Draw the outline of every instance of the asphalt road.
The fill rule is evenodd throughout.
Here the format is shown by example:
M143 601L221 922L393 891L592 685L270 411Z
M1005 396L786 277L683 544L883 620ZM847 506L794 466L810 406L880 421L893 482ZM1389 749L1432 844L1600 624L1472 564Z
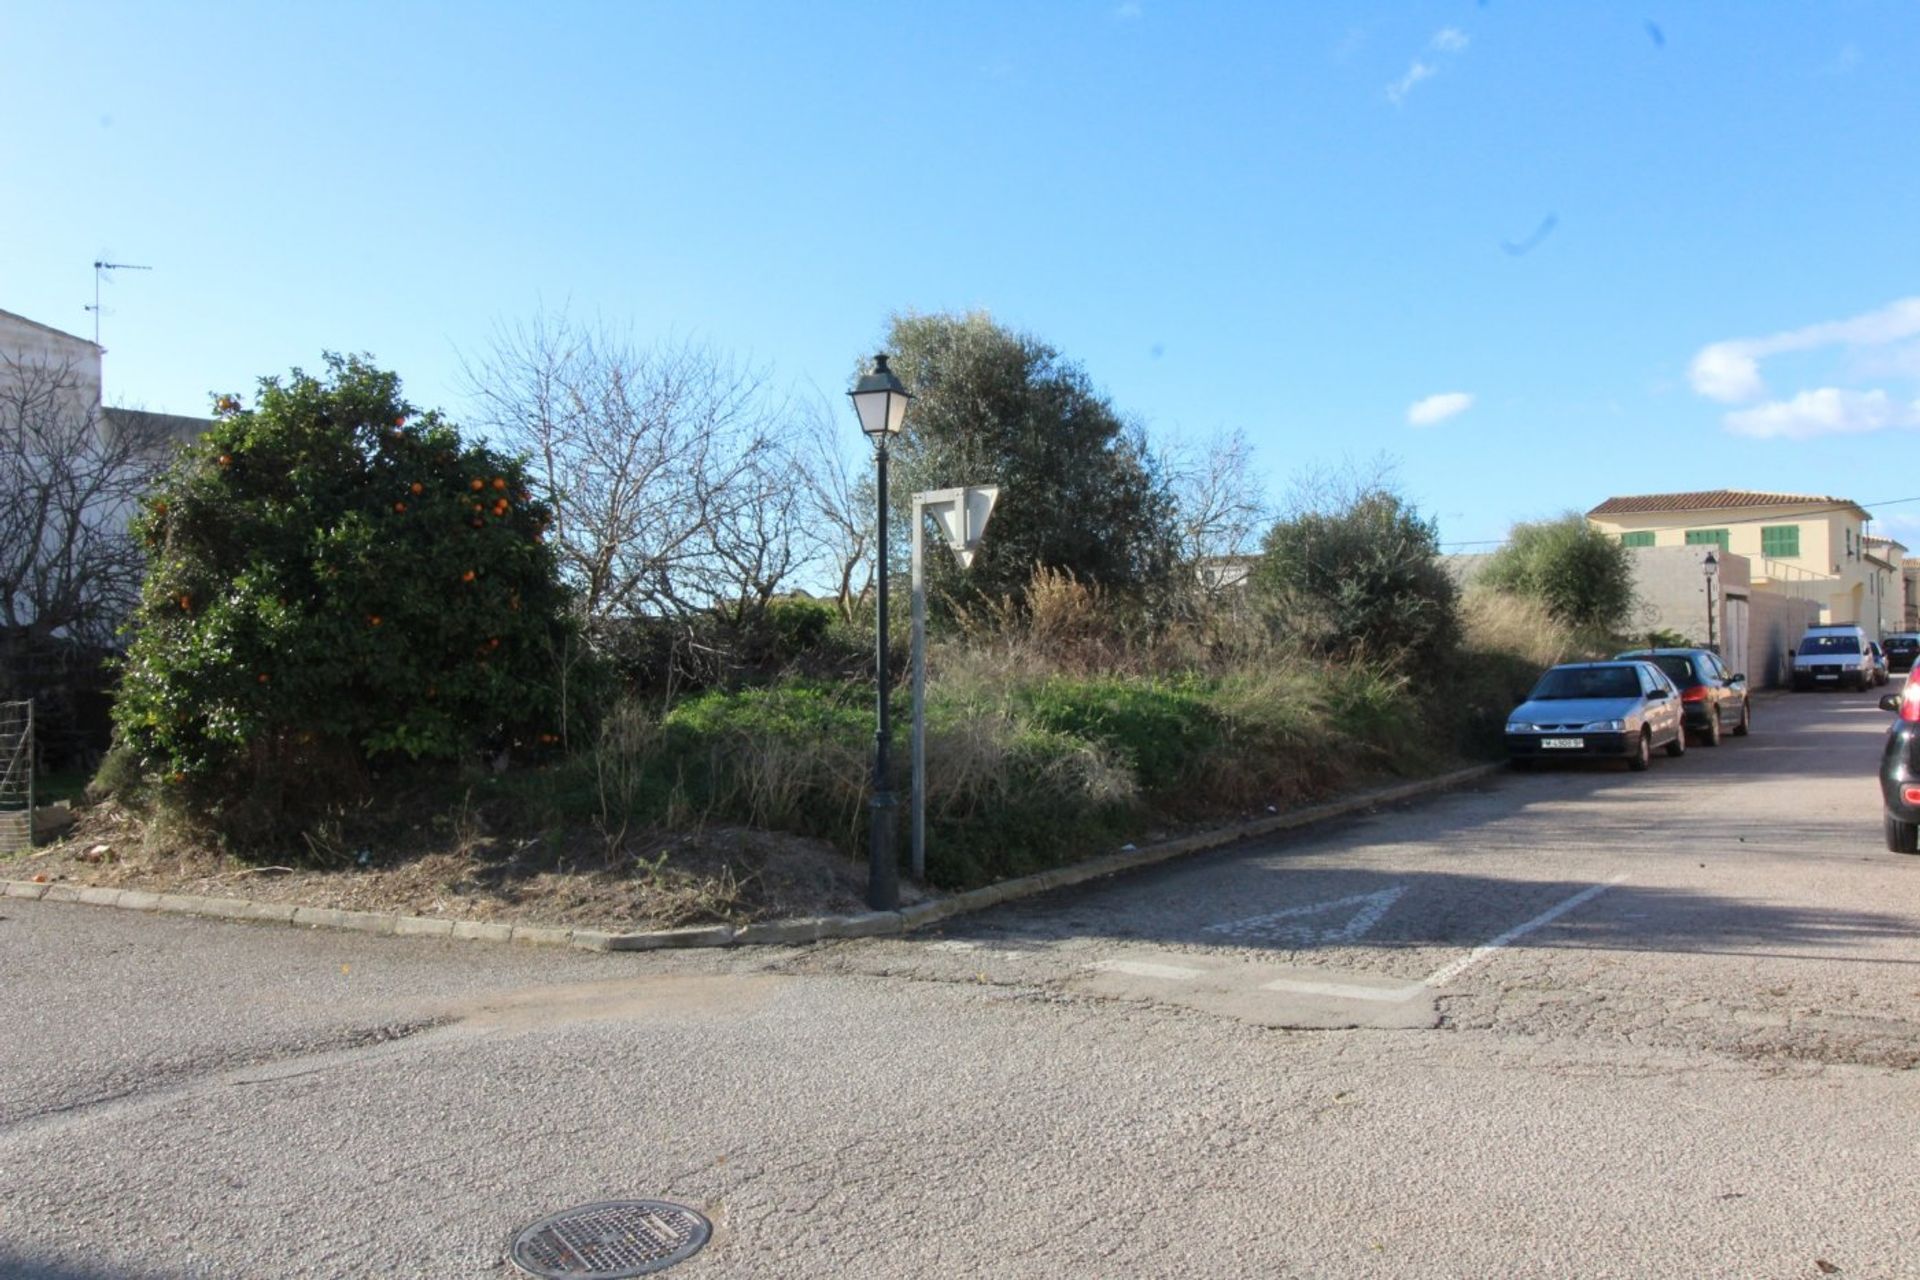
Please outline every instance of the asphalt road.
M270 928L0 899L0 1277L505 1276L512 1232L558 1208L617 1197L677 1199L713 1218L715 1239L674 1277L1920 1276L1920 858L1883 852L1873 771L1885 720L1870 694L1811 694L1761 702L1754 735L1631 775L1607 766L1503 777L1482 789L1174 864L998 910L922 937L747 952L616 956Z

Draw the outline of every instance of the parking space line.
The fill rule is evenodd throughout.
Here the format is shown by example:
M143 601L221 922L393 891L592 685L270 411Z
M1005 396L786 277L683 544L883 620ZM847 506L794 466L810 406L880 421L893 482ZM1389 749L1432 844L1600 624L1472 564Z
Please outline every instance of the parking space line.
M1420 983L1388 988L1371 987L1340 983L1284 979L1279 979L1262 984L1262 989L1266 990L1393 1003L1407 1000L1425 991L1425 986Z
M1096 970L1127 974L1133 976L1179 980L1205 977L1209 970L1143 961L1119 960L1094 962L1086 967Z
M1429 989L1441 987L1494 953L1584 904L1610 888L1630 878L1624 872L1603 883L1590 886L1539 915L1499 935L1487 943L1477 947L1467 955L1444 966L1426 977L1421 984Z

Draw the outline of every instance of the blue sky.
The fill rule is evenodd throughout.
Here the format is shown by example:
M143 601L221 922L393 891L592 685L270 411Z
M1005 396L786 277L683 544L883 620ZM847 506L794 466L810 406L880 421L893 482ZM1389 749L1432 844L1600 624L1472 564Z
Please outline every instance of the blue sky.
M108 400L183 413L330 349L367 351L402 374L413 400L462 413L461 355L481 352L493 327L563 305L655 337L698 337L770 367L779 384L839 392L893 309L984 309L1057 345L1162 439L1243 428L1277 492L1301 467L1386 455L1450 543L1497 539L1510 523L1632 492L1725 487L1842 494L1866 502L1920 495L1899 457L1920 413L1920 302L1920 133L1920 12L1909 3L1613 5L1048 3L1044 4L111 4L13 0L0 13L0 81L9 87L0 156L0 307L86 335L96 257L154 266L105 285ZM1918 503L1881 508L1882 530L1920 536Z

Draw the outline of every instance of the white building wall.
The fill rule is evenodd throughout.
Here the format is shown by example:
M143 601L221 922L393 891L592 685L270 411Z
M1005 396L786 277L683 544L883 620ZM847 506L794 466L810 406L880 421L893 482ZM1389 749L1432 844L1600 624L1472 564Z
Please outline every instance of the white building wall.
M17 388L22 375L34 378L57 376L62 385L63 412L84 415L97 410L101 403L101 350L89 341L51 328L0 309L0 395Z

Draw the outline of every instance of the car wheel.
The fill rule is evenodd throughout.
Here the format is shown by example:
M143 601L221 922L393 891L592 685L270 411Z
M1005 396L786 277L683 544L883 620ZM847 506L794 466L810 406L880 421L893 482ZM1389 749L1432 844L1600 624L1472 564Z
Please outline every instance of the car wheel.
M1913 854L1920 851L1920 825L1899 820L1892 813L1884 813L1883 823L1887 847L1890 852Z
M1711 710L1706 727L1699 735L1700 744L1707 747L1717 747L1722 741L1722 728L1717 706Z
M1687 747L1687 739L1684 723L1677 726L1673 739L1665 747L1666 754L1672 758L1677 758L1685 754Z
M1649 768L1651 759L1651 732L1643 728L1639 736L1635 753L1628 760L1628 768L1633 771L1644 771Z
M1740 721L1733 731L1735 736L1748 736L1751 726L1751 711L1750 702L1743 700Z

